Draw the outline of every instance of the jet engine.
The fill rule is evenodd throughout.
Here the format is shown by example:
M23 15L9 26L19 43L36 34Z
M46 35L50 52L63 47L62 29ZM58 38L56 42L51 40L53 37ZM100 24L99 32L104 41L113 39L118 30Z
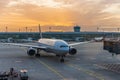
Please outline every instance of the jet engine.
M37 52L36 49L32 48L30 48L27 50L27 54L30 56L34 56L36 53Z
M70 48L69 53L70 55L74 55L78 52L77 51L76 49L72 47L73 48Z

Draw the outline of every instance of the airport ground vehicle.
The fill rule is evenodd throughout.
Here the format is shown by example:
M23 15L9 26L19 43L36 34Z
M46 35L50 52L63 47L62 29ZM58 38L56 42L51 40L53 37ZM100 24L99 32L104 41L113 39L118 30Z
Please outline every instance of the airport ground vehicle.
M15 68L10 68L10 71L0 72L0 80L15 80L13 79L17 80L15 79L20 80L28 80L28 77L27 70L23 69L25 70L21 70L18 72L13 69Z
M19 73L20 80L28 80L28 77L27 70L20 70L20 75Z
M0 72L0 80L8 80L9 75L5 72Z

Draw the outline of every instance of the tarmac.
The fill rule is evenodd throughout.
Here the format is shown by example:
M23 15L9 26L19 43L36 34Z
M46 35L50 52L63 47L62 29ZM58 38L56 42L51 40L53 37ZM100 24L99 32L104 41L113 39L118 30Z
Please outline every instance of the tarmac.
M120 80L120 73L118 73L114 71L109 70L99 67L100 64L119 64L120 62L120 55L112 57L112 53L111 55L108 51L103 50L103 46L102 42L94 42L92 43L88 43L75 46L74 46L77 50L78 51L77 54L73 56L67 55L65 59L65 62L63 63L60 62L58 56L57 58L54 54L48 53L41 54L43 55L39 58L33 57L28 56L26 52L27 52L27 48L21 47L12 46L4 45L1 44L0 47L0 71L10 71L8 70L12 67L17 71L19 72L22 69L26 69L28 72L29 80ZM17 79L16 79L14 80L19 80Z

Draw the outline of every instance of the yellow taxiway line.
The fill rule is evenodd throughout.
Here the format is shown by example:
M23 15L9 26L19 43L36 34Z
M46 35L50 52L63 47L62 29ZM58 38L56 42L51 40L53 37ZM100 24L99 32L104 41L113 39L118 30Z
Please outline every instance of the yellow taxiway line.
M37 59L39 63L40 63L50 70L51 71L53 72L64 80L65 79L64 76L63 76L56 70L50 66L46 63L42 61L39 59Z
M39 59L35 58L37 61L48 69L57 75L61 78L63 79L61 80L65 80L64 76L63 76L56 70L50 66L46 63L42 61ZM21 48L25 51L26 51L25 48Z

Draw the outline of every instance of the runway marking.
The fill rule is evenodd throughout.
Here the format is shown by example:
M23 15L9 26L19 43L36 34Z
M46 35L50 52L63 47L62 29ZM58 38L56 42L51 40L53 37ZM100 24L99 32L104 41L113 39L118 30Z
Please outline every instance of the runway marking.
M38 59L37 59L39 62L50 70L56 74L64 80L65 80L64 76L63 76L56 70L44 62Z
M83 68L79 66L67 63L64 64L69 65L67 66L71 67L78 70L83 72L98 79L101 80L105 80L102 75L90 70Z

